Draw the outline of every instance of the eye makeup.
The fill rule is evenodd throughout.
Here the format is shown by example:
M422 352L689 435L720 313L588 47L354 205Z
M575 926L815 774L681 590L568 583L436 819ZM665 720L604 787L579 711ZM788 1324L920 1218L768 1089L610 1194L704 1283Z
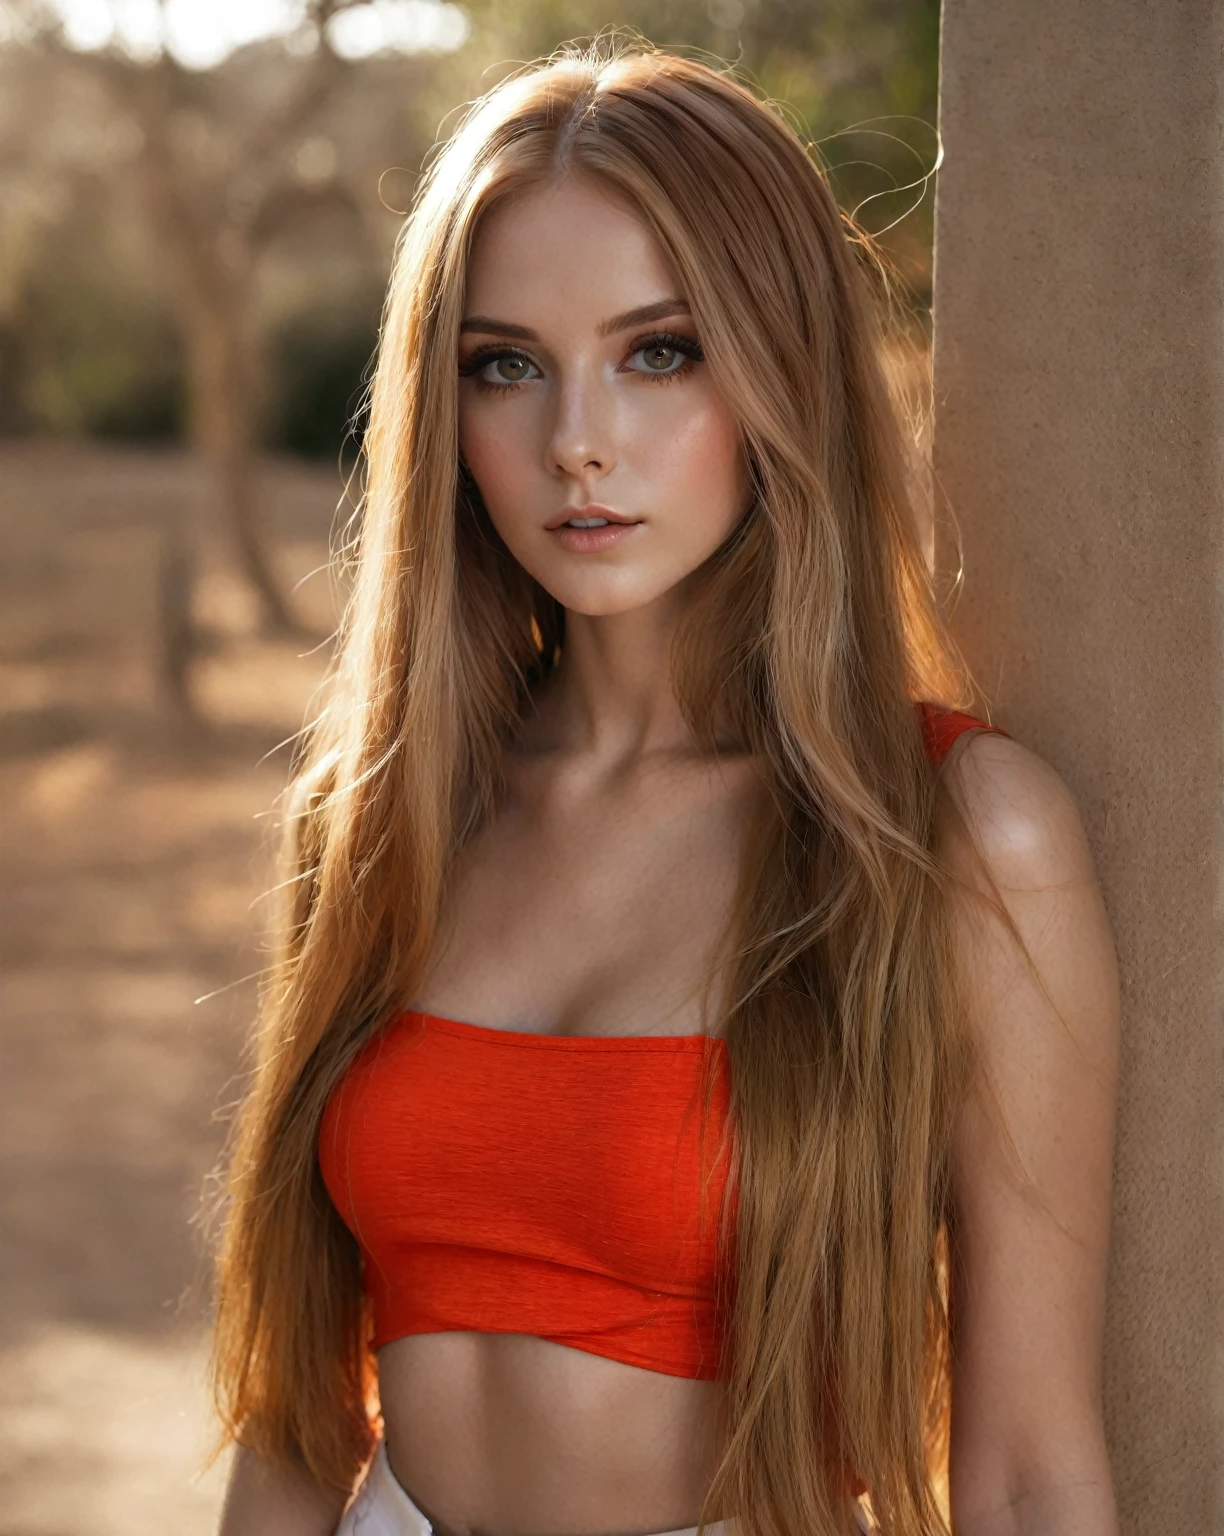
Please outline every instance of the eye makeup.
M500 383L480 376L493 363L505 361L522 362L533 368L538 366L520 348L494 344L487 344L474 350L459 367L460 378L472 378L477 388L488 391L503 392L517 390L523 383L532 382L527 378L519 380L503 379Z
M628 350L627 357L650 351L672 351L682 360L681 366L664 369L621 367L618 371L629 372L648 378L653 382L670 382L691 372L692 365L705 359L699 342L692 338L666 331L657 331L635 340ZM526 383L534 382L534 378L492 380L481 376L490 365L505 360L520 361L537 370L539 365L520 347L490 342L473 350L459 367L459 376L472 379L477 388L493 393L515 392Z
M704 354L699 342L694 339L672 332L660 331L636 341L629 350L630 357L642 352L666 350L675 352L690 363L704 361ZM686 364L678 368L664 369L637 369L628 371L640 372L655 378L672 378L689 371Z

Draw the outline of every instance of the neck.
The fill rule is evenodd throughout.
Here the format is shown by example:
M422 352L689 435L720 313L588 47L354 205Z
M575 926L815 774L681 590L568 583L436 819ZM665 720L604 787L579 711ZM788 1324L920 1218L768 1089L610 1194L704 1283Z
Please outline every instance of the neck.
M691 750L693 741L672 687L669 672L670 645L682 611L682 597L674 589L648 605L623 613L593 616L566 610L564 650L556 673L541 702L533 733L540 745L608 765L622 764L649 754Z

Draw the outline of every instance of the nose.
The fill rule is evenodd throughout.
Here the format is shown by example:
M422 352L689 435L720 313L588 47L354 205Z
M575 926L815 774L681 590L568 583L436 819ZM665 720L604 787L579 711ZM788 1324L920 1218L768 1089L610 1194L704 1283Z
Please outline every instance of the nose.
M572 376L563 382L557 393L556 412L547 449L550 470L555 474L578 479L606 475L616 462L613 403L597 378Z

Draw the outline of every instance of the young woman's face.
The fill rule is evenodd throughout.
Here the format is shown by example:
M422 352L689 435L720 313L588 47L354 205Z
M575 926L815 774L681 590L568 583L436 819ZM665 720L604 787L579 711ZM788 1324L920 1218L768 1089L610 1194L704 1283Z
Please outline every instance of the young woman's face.
M714 552L748 508L749 484L737 423L709 374L683 294L656 239L634 208L591 179L573 177L512 196L481 219L470 259L460 342L459 447L497 531L522 566L568 609L590 615L616 614L647 604L678 584ZM567 523L574 519L611 521L583 532Z

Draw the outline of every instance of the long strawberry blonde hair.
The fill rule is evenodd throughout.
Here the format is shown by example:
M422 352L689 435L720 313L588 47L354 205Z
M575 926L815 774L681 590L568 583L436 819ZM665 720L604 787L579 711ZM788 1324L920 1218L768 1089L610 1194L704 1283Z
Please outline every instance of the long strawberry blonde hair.
M856 240L809 151L783 117L729 74L636 41L569 49L508 79L475 103L428 169L399 244L383 320L364 448L366 473L355 574L323 713L310 729L285 805L286 892L260 1008L253 1082L235 1128L219 1261L213 1377L226 1432L271 1459L303 1465L319 1483L349 1489L373 1447L372 1369L357 1247L325 1194L315 1153L321 1110L347 1064L424 975L454 855L497 811L504 749L564 651L564 610L508 553L457 459L457 341L469 251L481 215L511 191L576 171L633 200L671 262L694 313L709 369L737 415L755 494L746 516L706 565L669 657L676 691L695 738L714 752L716 715L757 758L767 791L729 930L721 1021L731 1064L736 1223L721 1230L729 1271L726 1449L704 1509L737 1515L746 1536L826 1536L854 1528L849 1466L868 1484L875 1517L892 1536L944 1531L930 1448L946 1404L948 1313L943 1257L952 1120L968 1079L944 878L935 850L941 793L924 751L914 699L960 699L963 681L937 613L915 523L907 440L883 374L881 329Z

